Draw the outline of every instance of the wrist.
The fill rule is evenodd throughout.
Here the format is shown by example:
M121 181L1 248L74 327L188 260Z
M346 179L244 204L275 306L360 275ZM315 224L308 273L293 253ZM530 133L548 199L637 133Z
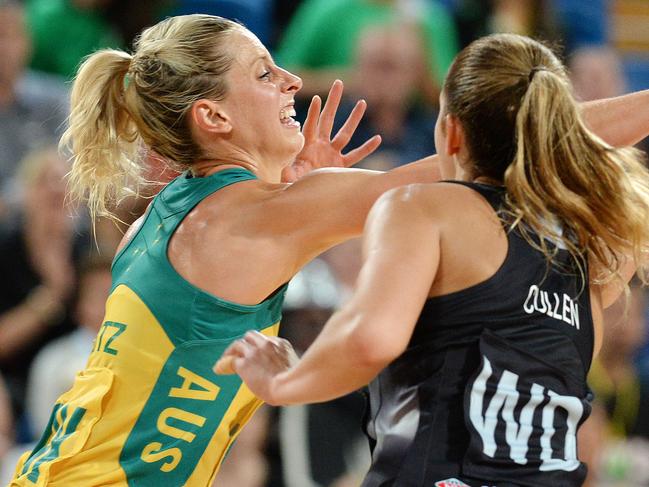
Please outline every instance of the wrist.
M276 375L270 380L268 387L268 397L266 402L270 405L275 406L282 406L289 405L283 397L285 383L285 379L286 371Z

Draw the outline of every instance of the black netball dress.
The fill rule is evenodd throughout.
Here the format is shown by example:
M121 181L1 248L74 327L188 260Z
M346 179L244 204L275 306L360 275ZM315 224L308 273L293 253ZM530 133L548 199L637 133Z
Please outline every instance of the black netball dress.
M551 266L545 257L515 230L508 232L508 252L499 270L489 279L466 289L427 300L406 351L380 374L369 386L370 406L366 428L372 447L372 464L363 487L540 486L565 487L582 485L587 468L577 459L576 429L589 416L591 395L585 379L592 359L594 336L585 261L577 262L563 249L559 248ZM472 183L462 183L483 195L497 212L503 207L504 188Z

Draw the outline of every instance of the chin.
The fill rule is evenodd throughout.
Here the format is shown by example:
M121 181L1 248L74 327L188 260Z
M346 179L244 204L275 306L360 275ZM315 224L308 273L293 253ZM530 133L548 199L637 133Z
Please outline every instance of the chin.
M292 137L290 142L292 155L291 156L291 161L295 159L295 158L300 152L303 148L305 142L304 137L300 131L293 139Z

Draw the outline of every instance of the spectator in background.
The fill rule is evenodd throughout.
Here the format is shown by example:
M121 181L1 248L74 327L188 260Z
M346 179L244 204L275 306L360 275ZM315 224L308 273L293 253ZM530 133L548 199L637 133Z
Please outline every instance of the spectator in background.
M104 19L117 33L118 38L122 40L125 46L130 46L137 35L145 28L155 23L165 16L170 7L175 3L175 0L109 0L106 4L103 14Z
M360 34L368 26L400 22L404 26L403 34L412 29L425 39L425 55L427 63L427 81L421 89L424 96L436 104L439 87L458 48L455 28L451 17L444 8L435 2L416 0L306 0L298 9L277 49L278 62L295 71L304 81L304 87L300 95L306 97L315 94L324 94L335 78L350 80L349 72L353 65L354 54ZM382 79L366 79L361 86L348 86L348 91L355 96L364 96L365 84L381 83Z
M366 113L352 139L353 143L361 142L377 133L382 136L382 145L362 166L385 171L395 166L433 154L435 150L433 134L437 113L430 105L424 104L418 95L426 76L425 44L417 33L398 22L394 23L371 25L363 28L358 37L354 55L354 63L349 72L349 80L353 86L362 86L362 94L368 105ZM353 104L348 96L347 109L351 110Z
M67 92L63 84L59 81L27 71L26 66L30 56L31 44L25 21L24 9L19 2L11 0L0 0L0 207L4 209L4 216L15 210L20 198L20 184L15 180L16 171L20 161L32 150L60 134L66 114Z
M221 0L217 1L211 0L169 0L171 7L171 16L183 15L197 13L216 15L241 22L261 40L263 44L268 45L271 39L272 31L273 14L272 7L273 0Z
M617 437L642 436L649 440L649 416L641 413L649 411L649 383L644 383L638 378L633 359L635 353L646 338L644 312L647 306L647 298L645 289L635 281L631 287L631 295L628 303L622 298L613 306L605 311L606 334L600 354L594 363L588 379L598 399L598 404L604 408L608 419L608 431Z
M111 286L111 260L112 252L102 252L102 254L93 254L83 259L79 264L77 297L74 309L74 318L77 328L72 332L51 342L42 349L35 358L30 370L27 391L27 413L32 431L39 432L45 431L51 412L51 407L59 396L73 385L75 374L84 368L94 341L103 321L106 300Z
M590 0L586 2L582 0L550 0L550 4L553 10L565 49L569 53L585 47L604 46L609 42L608 4L611 0Z
M547 40L558 41L567 54L581 48L599 46L604 46L609 42L608 13L608 0L592 0L586 2L582 0L440 0L454 16L461 45L465 46L479 37L493 32L507 32L523 34Z
M580 48L571 55L568 62L571 78L576 96L583 101L588 101L606 97L618 96L624 93L626 87L620 59L617 53L610 47L605 45Z
M71 79L75 74L78 66L84 57L98 49L108 47L121 47L124 42L116 30L107 20L106 9L114 0L28 0L26 5L33 43L33 54L31 68Z
M24 408L24 398L28 370L34 356L44 344L74 327L67 310L75 285L75 256L88 239L76 231L75 222L64 207L65 187L64 175L70 170L67 162L61 159L55 146L32 152L21 164L20 177L25 189L24 208L20 219L13 225L6 225L0 228L0 274L3 278L0 287L0 371L4 374L12 400L16 418L20 418ZM19 440L30 438L28 432L21 432Z
M638 466L633 465L633 450L638 443L638 438L644 439L644 449L649 452L649 417L646 413L649 409L649 381L639 375L633 360L635 354L646 338L645 312L647 305L647 294L638 282L632 281L629 302L622 296L618 301L604 312L604 336L602 348L589 373L589 384L594 393L593 414L585 424L580 437L580 450L591 466L587 484L593 485L607 477L626 482L626 485L647 485L642 482L636 483L639 475L649 482L649 467L638 473ZM626 450L624 461L620 464L619 449ZM628 443L631 438L636 438L636 442Z
M457 29L459 42L461 47L464 47L474 40L490 33L488 26L488 21L493 11L494 1L474 0L439 0L452 13Z
M558 33L554 11L551 4L552 0L493 0L493 9L489 22L489 30L494 33L514 33L549 40L558 39Z

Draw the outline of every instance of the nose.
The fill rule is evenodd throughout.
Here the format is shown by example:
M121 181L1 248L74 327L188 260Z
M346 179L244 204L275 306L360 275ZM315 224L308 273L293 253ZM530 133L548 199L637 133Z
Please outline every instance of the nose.
M303 84L302 79L298 76L284 69L280 68L283 76L282 91L289 93L297 93L301 89Z

